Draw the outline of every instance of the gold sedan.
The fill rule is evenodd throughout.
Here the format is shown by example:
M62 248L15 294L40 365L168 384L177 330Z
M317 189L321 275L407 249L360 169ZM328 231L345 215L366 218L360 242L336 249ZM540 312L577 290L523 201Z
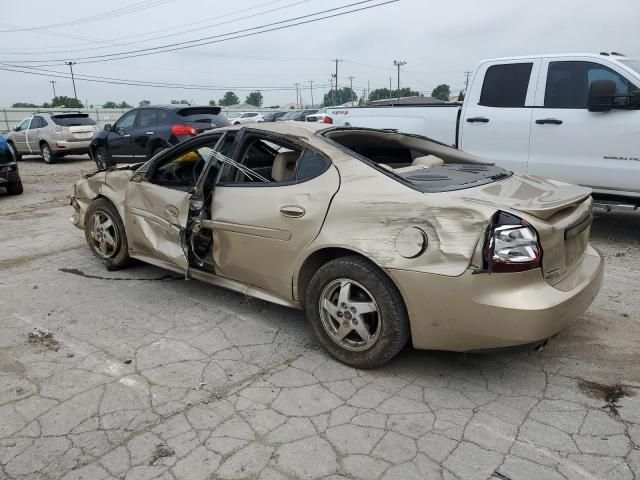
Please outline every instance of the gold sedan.
M203 134L160 153L146 163L99 171L75 183L73 224L84 230L90 249L110 269L125 267L132 257L216 285L305 311L319 342L335 357L349 365L364 368L380 366L395 356L411 338L415 348L467 351L543 343L585 312L600 288L604 261L589 244L592 201L589 189L559 181L512 173L468 154L423 137L390 131L283 122L221 129Z

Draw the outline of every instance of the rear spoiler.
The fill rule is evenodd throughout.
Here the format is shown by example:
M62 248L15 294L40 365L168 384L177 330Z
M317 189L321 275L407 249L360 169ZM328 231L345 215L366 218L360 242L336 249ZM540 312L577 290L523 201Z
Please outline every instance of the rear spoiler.
M61 113L51 114L52 119L53 118L85 118L89 117L89 114L85 113L78 112L74 113Z
M189 115L206 114L219 115L223 108L216 106L199 106L201 107L195 106L197 107L186 107L177 111L178 114L183 115Z

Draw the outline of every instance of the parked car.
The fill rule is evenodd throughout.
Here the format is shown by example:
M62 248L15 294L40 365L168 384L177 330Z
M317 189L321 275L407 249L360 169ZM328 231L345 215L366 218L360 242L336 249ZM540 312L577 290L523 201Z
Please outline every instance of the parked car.
M322 123L324 119L327 115L326 112L329 107L325 107L318 110L314 113L307 115L304 117L304 121L309 122L320 122Z
M563 179L574 183L591 187L598 203L607 207L640 208L640 138L637 127L640 123L640 62L616 53L602 54L562 54L483 60L476 68L463 104L387 106L330 109L329 114L334 125L347 125L376 128L390 128L426 136L493 160L499 165L515 171Z
M233 125L236 125L265 122L263 115L257 112L233 112L228 115L229 122Z
M305 310L317 339L334 357L349 365L365 368L380 366L398 353L410 338L416 348L465 351L539 343L556 334L582 314L600 290L604 261L589 244L592 202L589 189L554 180L515 174L471 155L420 136L360 128L328 128L321 124L288 122L233 127L205 133L161 153L149 161L87 176L76 183L72 200L75 225L84 231L90 249L110 269L125 267L132 257L197 279L280 304Z
M23 193L23 187L18 168L17 162L13 150L9 145L3 136L0 135L0 188L5 188L10 195L17 195Z
M129 163L151 158L161 151L208 130L229 125L228 121L221 113L221 107L199 106L169 105L171 106L151 106L132 109L121 116L113 125L109 124L105 125L103 130L96 134L90 145L90 154L95 161L99 169L105 169L112 165L119 163Z
M23 154L28 155L41 155L45 163L54 163L57 158L71 154L86 154L89 150L89 145L94 134L98 129L96 123L88 114L79 112L64 112L60 113L40 112L23 119L8 135L7 141L13 150L18 161Z
M282 111L279 111L275 112L265 112L263 113L263 117L265 122L275 122L279 118L286 114L287 112Z
M276 120L278 121L304 121L306 116L313 114L317 112L314 108L309 110L293 111L287 113L281 117Z

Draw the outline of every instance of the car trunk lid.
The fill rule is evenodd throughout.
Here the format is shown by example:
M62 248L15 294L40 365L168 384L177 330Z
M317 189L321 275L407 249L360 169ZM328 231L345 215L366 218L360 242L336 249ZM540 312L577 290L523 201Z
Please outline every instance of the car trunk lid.
M61 132L65 136L65 140L74 141L83 141L90 140L97 129L96 126L96 122L90 118L88 114L80 113L67 113L61 114L52 115L52 119L56 126L56 131Z
M570 276L577 266L585 253L589 239L592 219L591 209L590 188L578 186L557 180L525 175L514 175L509 178L470 190L460 191L465 201L489 206L515 213L521 212L527 214L525 219L537 230L543 251L542 267L545 280L552 285L557 285Z

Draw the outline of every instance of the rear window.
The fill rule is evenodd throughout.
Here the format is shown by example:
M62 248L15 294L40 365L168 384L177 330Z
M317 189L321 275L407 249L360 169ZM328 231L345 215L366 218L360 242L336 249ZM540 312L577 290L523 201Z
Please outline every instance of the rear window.
M68 127L69 126L77 126L96 125L96 122L86 114L66 114L64 115L56 115L51 117L53 121L56 125Z
M195 124L207 124L216 127L228 126L230 124L223 115L220 115L221 109L220 107L195 107L193 108L186 108L180 110L176 113L183 118L185 122Z
M493 65L487 69L481 92L479 104L483 106L495 107L512 108L524 107L533 63L512 63L514 64Z

